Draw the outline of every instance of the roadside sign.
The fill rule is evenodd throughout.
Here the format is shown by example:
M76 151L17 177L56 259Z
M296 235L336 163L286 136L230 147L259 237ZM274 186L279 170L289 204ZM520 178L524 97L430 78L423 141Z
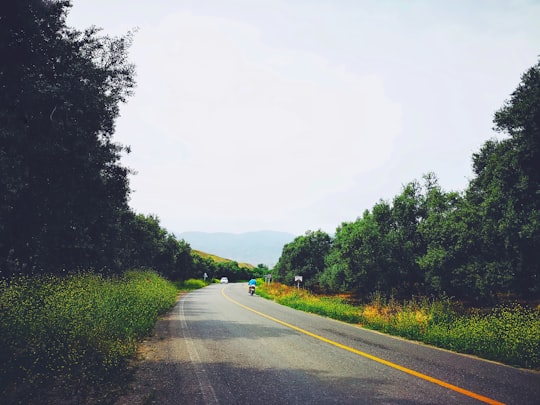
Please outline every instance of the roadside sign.
M296 277L295 275L295 281L297 285L297 289L299 289L299 286L300 284L303 280L303 276L301 276L297 275Z

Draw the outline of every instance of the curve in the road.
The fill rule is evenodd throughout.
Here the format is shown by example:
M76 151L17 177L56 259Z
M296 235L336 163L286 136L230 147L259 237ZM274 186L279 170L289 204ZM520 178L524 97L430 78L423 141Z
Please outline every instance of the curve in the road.
M231 302L249 311L287 327L314 338L339 348L369 359L411 375L446 388L472 398L491 405L504 405L503 403L449 383L427 375L380 358L342 344L293 325L261 312L242 304L228 296L225 292L226 287L220 291L224 297Z

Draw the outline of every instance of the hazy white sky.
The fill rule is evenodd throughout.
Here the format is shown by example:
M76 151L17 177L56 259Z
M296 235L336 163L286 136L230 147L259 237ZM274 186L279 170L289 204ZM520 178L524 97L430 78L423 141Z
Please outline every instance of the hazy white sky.
M389 0L176 0L74 0L67 24L81 29L95 24L107 34L120 35L138 26L129 58L136 65L138 86L117 123L116 140L133 148L123 163L138 172L131 179L131 206L137 213L156 214L165 228L174 233L187 231L232 232L276 230L297 234L320 229L332 233L343 221L353 221L380 199L390 200L400 192L403 185L431 171L437 175L444 190L464 191L472 174L470 157L493 135L492 117L520 82L520 75L537 62L540 51L540 0L393 1Z

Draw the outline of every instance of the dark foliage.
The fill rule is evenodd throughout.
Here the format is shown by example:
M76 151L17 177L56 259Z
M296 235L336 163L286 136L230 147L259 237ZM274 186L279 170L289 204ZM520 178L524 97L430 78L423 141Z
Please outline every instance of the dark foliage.
M495 129L507 136L501 140L489 139L473 157L474 176L465 192L446 192L441 189L434 174L424 175L424 183L412 182L404 186L401 194L395 197L392 203L381 201L354 222L342 224L337 230L327 253L308 247L306 236L302 237L285 246L275 271L281 280L290 283L294 274L309 274L311 284L318 282L323 289L330 292L354 291L364 296L376 291L388 296L409 297L419 294L428 295L448 295L474 302L492 303L502 297L533 299L540 295L540 169L540 62L525 73L519 86L502 108L494 114ZM324 255L324 268L311 263L320 263Z
M303 276L303 284L307 287L312 287L318 284L318 276L324 271L325 263L325 258L329 251L331 244L331 236L320 230L315 232L309 231L304 235L296 238L290 243L284 246L282 255L274 269L274 275L280 282L292 283L296 276Z
M0 276L7 277L17 274L66 273L86 268L108 274L118 274L129 268L141 267L152 268L169 278L185 279L196 274L190 247L160 227L158 218L134 214L128 207L129 189L128 178L129 170L120 164L121 154L130 149L114 142L113 136L120 106L134 89L134 66L128 62L127 52L131 42L131 34L117 38L99 35L99 30L93 27L81 32L66 26L65 19L71 1L24 0L6 0L0 4L0 173Z
M124 102L134 85L133 66L128 63L126 53L131 37L118 38L100 37L95 27L82 32L65 27L65 18L69 1L10 1L2 2L0 20L0 165L2 173L0 180L0 258L4 274L16 271L26 273L86 267L105 268L114 258L114 241L119 236L121 214L127 210L128 184L127 178L128 170L119 164L120 155L124 148L113 142L114 122L118 115L120 102Z

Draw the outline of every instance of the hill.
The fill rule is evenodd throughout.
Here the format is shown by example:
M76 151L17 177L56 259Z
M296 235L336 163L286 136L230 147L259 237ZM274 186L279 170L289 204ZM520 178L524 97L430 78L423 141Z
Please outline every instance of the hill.
M293 241L296 236L287 232L265 231L257 231L236 234L230 233L183 232L176 235L179 239L182 239L189 243L192 249L207 252L239 262L249 263L254 265L263 264L270 267L276 264L282 252L284 245Z
M203 258L210 258L216 262L220 263L225 262L231 262L234 260L224 258L222 257L211 254L198 250L192 249L193 254L195 254ZM256 267L251 264L242 262L238 262L238 266L242 268L252 269Z

